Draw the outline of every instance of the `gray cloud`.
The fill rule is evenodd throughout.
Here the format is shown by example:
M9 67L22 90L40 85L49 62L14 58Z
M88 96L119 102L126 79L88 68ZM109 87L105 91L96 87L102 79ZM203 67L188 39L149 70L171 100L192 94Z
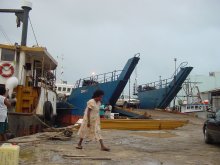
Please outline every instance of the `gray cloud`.
M122 69L127 59L133 56L137 52L141 52L141 60L138 65L138 79L139 83L143 83L158 80L160 75L164 78L169 77L174 71L174 63L173 59L177 58L178 64L183 61L188 61L190 65L194 67L193 74L207 74L211 71L216 71L220 69L218 64L220 51L219 42L220 44L220 9L220 1L216 0L135 0L69 0L62 1L54 0L35 0L30 15L38 41L41 45L46 46L49 51L54 57L64 55L64 78L70 82L75 82L78 78L89 76L93 71L97 73L112 71L116 69ZM7 16L0 13L1 25L13 42L20 41L20 29L16 29L14 15ZM0 4L1 8L20 8L20 1L16 0L1 0ZM31 45L35 44L34 37L29 27L29 33L28 44ZM5 39L0 35L0 41L5 43Z

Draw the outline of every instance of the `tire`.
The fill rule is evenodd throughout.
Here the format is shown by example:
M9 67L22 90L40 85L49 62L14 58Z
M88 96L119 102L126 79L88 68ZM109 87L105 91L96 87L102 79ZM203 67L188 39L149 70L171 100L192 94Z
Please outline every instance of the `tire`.
M126 101L125 103L124 101L123 108L127 108L128 107L128 103Z
M43 108L44 114L44 119L47 121L52 121L53 119L53 109L52 105L50 101L46 101L44 104Z
M204 131L204 140L206 144L212 144L213 142L213 141L210 135L207 131L207 126L205 126Z

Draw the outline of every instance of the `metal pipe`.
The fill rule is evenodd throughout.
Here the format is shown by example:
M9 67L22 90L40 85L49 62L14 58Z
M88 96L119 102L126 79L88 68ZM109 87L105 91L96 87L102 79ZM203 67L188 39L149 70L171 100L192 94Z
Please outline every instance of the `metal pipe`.
M32 9L30 7L26 6L22 6L23 10L24 10L23 17L22 33L21 46L26 46L27 42L27 37L28 25L29 11Z
M9 13L23 13L24 11L20 9L0 9L0 12Z

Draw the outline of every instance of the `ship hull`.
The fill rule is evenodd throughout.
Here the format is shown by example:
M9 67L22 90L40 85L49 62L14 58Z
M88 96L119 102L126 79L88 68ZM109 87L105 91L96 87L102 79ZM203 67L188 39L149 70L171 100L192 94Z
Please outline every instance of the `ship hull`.
M144 85L140 85L139 88L139 90L137 94L138 98L140 101L140 108L145 109L155 109L153 108L165 109L171 102L175 97L177 94L181 89L183 84L187 77L190 73L192 71L193 67L180 67L180 71L172 77L170 83L168 80L170 79L160 80L159 82L155 82Z
M139 60L139 56L134 56L128 60L120 74L116 71L111 72L98 75L83 79L80 79L76 85L76 88L73 89L72 92L67 101L68 103L73 105L74 109L72 111L72 115L81 116L83 116L85 108L86 108L87 102L89 100L92 98L93 94L97 89L102 90L104 91L104 95L102 101L103 104L108 104L109 102L113 107L120 96L126 85L131 75Z
M82 116L84 114L84 110L86 106L87 101L91 99L93 94L95 90L99 89L104 91L105 95L104 93L103 102L107 103L110 98L111 98L116 87L119 81L113 81L115 82L110 82L99 84L93 86L85 87L78 88L74 90L73 91L69 99L72 100L71 103L72 104L73 104L75 109L72 110L72 114L74 115L78 115Z
M140 108L143 109L155 109L153 108L158 107L159 103L163 100L163 98L166 94L166 90L167 90L166 88L163 88L154 90L140 92L136 95L138 95L138 99L140 100Z
M44 127L46 126L42 124L44 123L36 116L30 113L10 113L9 111L8 118L8 128L10 132L11 133L17 137L29 135L39 132L42 132Z

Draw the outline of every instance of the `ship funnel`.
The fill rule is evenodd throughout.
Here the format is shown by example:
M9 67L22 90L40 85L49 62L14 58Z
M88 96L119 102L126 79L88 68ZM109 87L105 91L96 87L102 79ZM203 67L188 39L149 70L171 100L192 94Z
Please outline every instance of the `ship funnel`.
M13 91L14 88L17 87L18 83L18 79L15 77L11 77L6 81L6 85L5 86L7 91L8 88L9 92L8 91L9 98L11 98Z

